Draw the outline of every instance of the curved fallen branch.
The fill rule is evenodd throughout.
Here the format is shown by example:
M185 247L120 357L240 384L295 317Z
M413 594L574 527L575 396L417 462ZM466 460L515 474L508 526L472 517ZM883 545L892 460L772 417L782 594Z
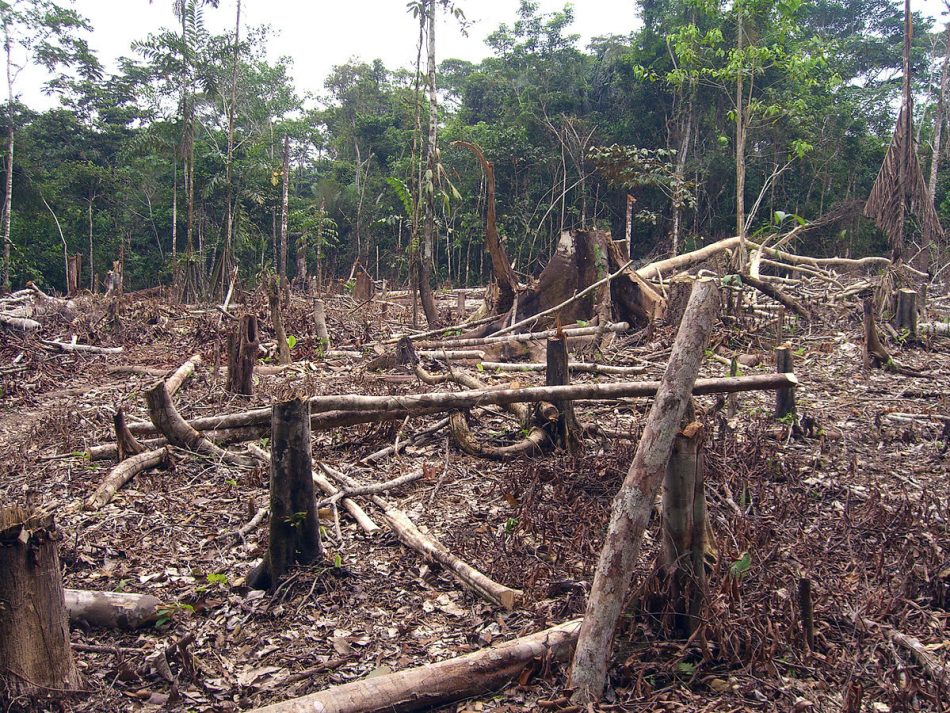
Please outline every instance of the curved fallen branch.
M85 510L90 511L98 510L111 501L117 491L127 483L136 475L152 468L160 466L167 466L170 462L170 454L167 448L162 448L137 454L124 460L109 473L95 492L86 499L83 506Z
M532 427L527 436L515 443L507 446L495 446L477 441L468 426L465 413L458 411L453 411L449 417L449 426L455 440L460 449L470 455L500 461L507 461L522 457L542 455L545 446L551 441L543 429L536 426Z

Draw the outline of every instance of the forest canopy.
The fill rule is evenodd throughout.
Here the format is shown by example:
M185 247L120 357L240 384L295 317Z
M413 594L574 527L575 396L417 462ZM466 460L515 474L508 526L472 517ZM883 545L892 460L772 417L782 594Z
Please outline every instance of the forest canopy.
M628 35L597 36L584 48L572 30L572 7L545 15L529 0L512 7L512 18L485 38L490 55L477 63L447 58L427 72L423 35L404 38L420 55L416 67L387 67L379 60L350 60L335 66L320 97L298 96L289 59L268 60L273 34L267 27L243 27L237 16L234 31L217 35L207 29L207 14L221 11L213 1L175 0L180 25L134 40L114 74L101 67L88 43L94 28L63 0L0 1L5 43L52 72L46 90L58 97L59 106L40 112L18 101L17 66L9 72L4 175L12 195L4 211L10 287L30 281L61 292L66 286L65 256L82 254L82 285L94 289L121 256L128 290L168 283L184 264L203 295L221 293L234 266L249 282L279 262L285 136L288 150L287 274L303 259L322 276L348 277L357 258L370 274L402 283L408 279L411 251L420 238L418 195L431 196L433 213L431 264L435 284L482 284L492 273L484 248L486 185L480 165L459 141L477 145L494 167L498 231L518 274L536 275L553 253L561 230L602 227L624 236L628 195L633 197L632 244L635 258L681 252L744 231L750 236L785 229L794 221L810 223L799 248L812 255L857 256L887 252L886 239L861 213L891 139L902 89L903 5L889 0L638 0L639 29ZM934 139L947 114L939 108L947 38L929 19L914 14L912 61L918 153L944 224L950 216L946 177L937 170L947 151ZM437 112L438 149L423 161L432 108ZM464 23L464 4L436 3Z

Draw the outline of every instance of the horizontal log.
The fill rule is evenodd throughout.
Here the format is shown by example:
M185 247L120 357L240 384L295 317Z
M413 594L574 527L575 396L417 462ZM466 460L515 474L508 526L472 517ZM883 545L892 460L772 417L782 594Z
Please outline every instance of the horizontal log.
M382 676L370 677L333 687L317 693L256 709L251 713L368 713L372 711L386 711L396 713L435 708L454 701L495 692L517 680L527 666L535 659L562 661L569 657L576 643L581 620L576 619L532 635L512 640L455 658Z
M570 370L575 373L607 374L618 375L632 375L641 374L646 371L646 366L620 366L581 362L570 362L568 366ZM545 372L547 367L546 363L536 362L498 362L482 361L481 365L484 370L539 372Z
M161 601L154 596L142 594L64 589L65 603L70 621L76 623L83 622L93 627L119 629L134 629L151 623L158 619Z
M448 339L437 342L423 342L423 346L452 348L512 342L538 341L561 335L569 337L588 336L603 333L621 332L629 329L630 325L626 322L619 322L606 325L602 327L596 326L570 327L559 329L552 329L539 332L518 333L496 336L462 339Z

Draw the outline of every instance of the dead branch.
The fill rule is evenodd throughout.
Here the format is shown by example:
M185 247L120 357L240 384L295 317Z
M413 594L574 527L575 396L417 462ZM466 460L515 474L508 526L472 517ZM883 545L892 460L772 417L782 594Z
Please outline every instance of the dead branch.
M84 501L84 510L99 510L112 499L117 491L138 474L155 467L167 466L170 461L170 455L167 447L138 454L124 460L109 473L95 492Z

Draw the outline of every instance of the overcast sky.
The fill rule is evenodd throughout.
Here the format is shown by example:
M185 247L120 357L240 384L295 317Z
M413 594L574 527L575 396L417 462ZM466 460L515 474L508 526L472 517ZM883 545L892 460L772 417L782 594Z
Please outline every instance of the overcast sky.
M300 92L323 93L323 82L331 67L355 56L367 60L380 57L389 69L414 65L417 24L406 11L406 0L242 0L242 27L270 24L277 33L269 45L272 58L288 54L294 61L292 73ZM94 30L88 41L111 71L117 57L131 54L130 43L162 28L177 26L170 0L73 0L74 7L90 20ZM503 22L513 23L519 0L456 0L472 24L465 38L455 22L443 18L437 33L437 53L439 60L451 57L477 61L488 53L483 40ZM582 48L594 36L629 33L638 26L634 0L578 0L573 4L575 16L573 31L581 35ZM18 79L17 89L23 101L37 109L54 105L57 101L43 96L39 90L45 76L42 72L25 70ZM213 33L233 30L236 0L222 0L218 9L206 8L206 24ZM936 17L941 25L947 20L938 16L943 0L912 0L914 8ZM565 0L538 0L541 11L547 13L563 8Z
M323 82L331 67L355 56L367 60L380 57L389 68L413 66L418 26L406 10L406 0L242 0L242 27L270 24L277 33L270 43L271 56L289 55L294 61L292 73L300 92L323 93ZM90 21L94 29L89 41L109 70L117 57L131 54L130 43L162 28L178 26L171 0L73 0L73 6ZM471 24L465 38L455 22L444 18L437 27L437 53L439 60L451 57L477 61L488 53L483 40L503 22L514 22L519 0L456 0ZM582 35L582 47L594 36L629 33L637 26L634 0L581 0L574 5L575 20L573 31ZM22 74L17 86L24 102L39 109L56 102L42 96L38 89L45 75L27 71ZM221 0L219 9L206 8L205 23L212 32L233 31L236 0ZM565 0L538 0L542 13L563 9Z

